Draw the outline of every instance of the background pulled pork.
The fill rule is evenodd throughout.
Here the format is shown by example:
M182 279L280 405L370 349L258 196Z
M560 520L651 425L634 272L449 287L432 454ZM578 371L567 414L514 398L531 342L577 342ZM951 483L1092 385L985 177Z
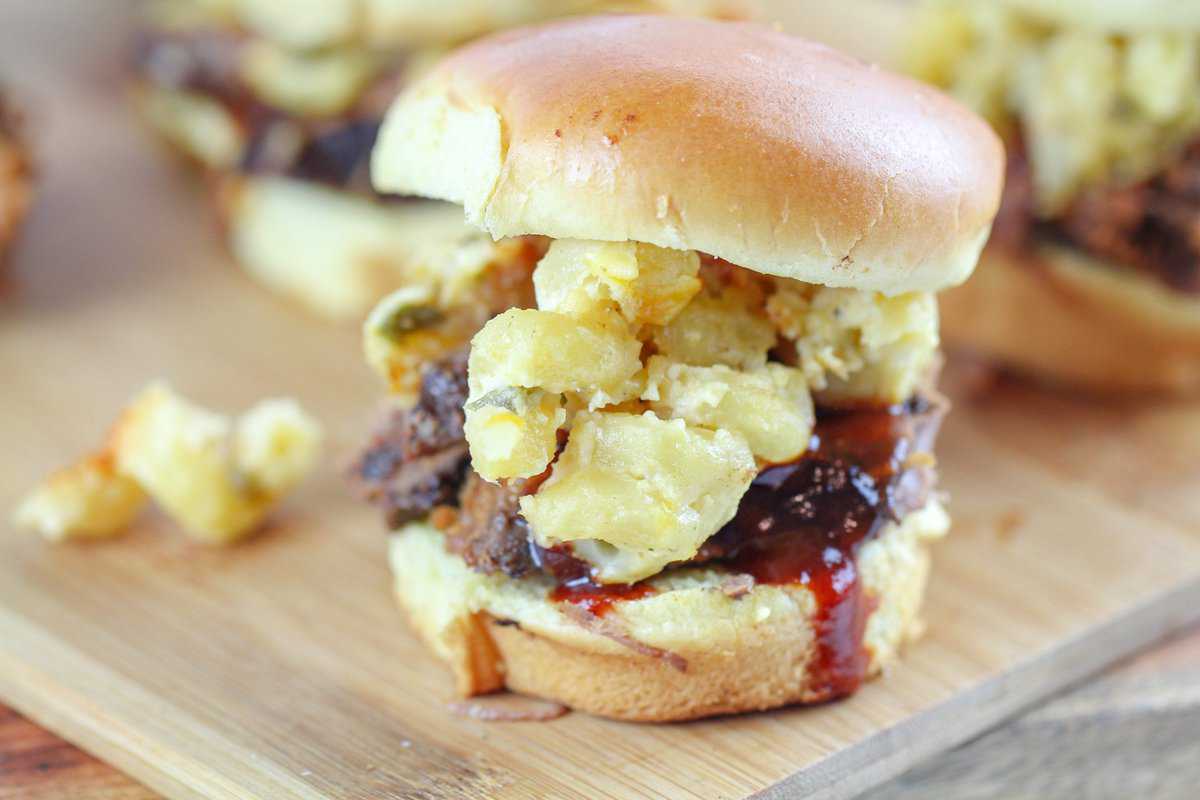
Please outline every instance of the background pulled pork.
M376 193L369 179L369 157L384 114L405 76L401 58L373 78L353 107L334 117L298 115L275 107L256 93L245 81L243 63L252 40L238 31L209 29L184 32L156 30L144 30L135 41L133 61L144 80L164 89L202 94L222 104L238 123L247 141L238 169L242 173L286 176L392 202L403 198Z
M1077 245L1099 257L1136 269L1156 278L1173 290L1200 294L1200 143L1199 139L1185 149L1164 171L1150 180L1124 187L1103 187L1084 193L1067 211L1058 224L1063 234Z
M383 507L388 524L393 528L426 517L438 507L457 507L457 513L444 515L446 546L476 571L518 578L537 573L549 574L562 584L588 579L589 565L573 556L568 545L542 549L532 538L527 522L519 514L519 499L543 477L492 484L470 471L462 408L467 396L465 351L425 367L419 401L413 408L392 411L352 469L367 499ZM780 536L827 537L853 529L866 537L885 521L896 520L925 504L933 483L932 457L913 458L930 451L946 406L940 399L918 398L901 407L819 411L812 450L794 462L768 467L755 479L734 520L704 543L696 555L682 564L735 561L743 550ZM763 525L764 515L772 517L772 525Z

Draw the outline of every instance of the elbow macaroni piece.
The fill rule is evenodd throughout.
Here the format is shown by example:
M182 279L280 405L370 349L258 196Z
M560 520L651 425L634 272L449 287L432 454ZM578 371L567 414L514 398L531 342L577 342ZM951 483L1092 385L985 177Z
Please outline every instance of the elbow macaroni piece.
M510 387L495 390L467 404L465 411L465 430L470 449L472 467L483 479L495 481L505 477L526 478L542 473L553 458L557 447L557 432L567 419L561 396L541 391Z
M113 456L102 452L52 474L21 503L14 516L15 524L32 529L51 540L108 538L119 534L127 528L147 504L147 496L136 482L116 471Z
M739 369L756 369L766 364L769 349L776 343L776 333L769 320L751 310L746 298L738 290L729 288L717 296L700 294L665 326L654 333L653 339L660 353L681 362L698 366L724 365Z
M634 242L597 242L574 240L556 240L540 263L533 277L539 309L579 316L615 308L630 324L666 324L679 313L700 290L699 257L695 252L672 250Z
M240 63L241 77L257 96L271 105L298 116L329 116L345 113L358 98L367 84L379 71L381 60L367 51L351 49L334 49L317 53L298 53L264 40L256 40L247 45Z
M641 398L650 402L650 408L662 417L683 419L690 425L734 432L745 438L756 457L769 462L783 462L796 458L807 449L815 418L814 409L803 372L776 363L752 372L741 372L722 365L699 367L681 364L660 356L652 356L648 362L648 381Z
M937 308L932 294L885 295L765 278L719 262L702 273L699 255L637 244L566 240L553 242L532 275L539 309L511 309L490 320L471 341L465 427L474 470L488 481L533 477L551 467L550 477L519 502L534 539L545 547L569 542L575 555L590 563L595 581L634 582L694 555L701 544L730 519L760 466L795 459L808 450L815 419L813 388L825 402L906 401L937 359ZM795 345L796 365L767 361L776 345ZM567 430L566 446L555 460L561 429Z
M1037 209L1042 216L1054 217L1081 191L1100 182L1140 180L1156 172L1170 154L1200 132L1200 35L1188 30L1116 32L1096 26L1065 26L1042 10L988 0L927 0L909 47L909 68L919 77L943 87L1012 136L1019 129L1031 162Z
M877 293L807 285L780 281L776 291L767 301L767 312L785 338L793 340L800 366L819 400L878 399L893 403L906 401L936 361L939 343L937 301L931 293L912 293L890 297Z
M582 413L575 421L568 444L538 493L521 498L520 505L538 543L546 547L570 540L576 552L594 565L597 579L606 582L632 582L656 573L673 561L692 557L702 542L735 514L739 502L758 469L749 447L740 435L724 430L713 431L686 425L682 420L661 420L652 414Z
M641 345L618 315L599 313L582 319L555 312L532 309L512 309L490 320L471 342L469 373L471 399L475 400L491 391L510 387L539 388L554 393L575 392L594 396L596 403L607 404L625 393L629 381L641 368Z
M234 462L239 473L250 477L257 489L277 497L300 483L312 469L319 459L322 434L319 425L291 398L275 398L260 402L237 419L234 443Z
M413 402L419 393L423 365L467 344L479 326L478 316L467 308L445 310L439 305L435 288L425 285L401 288L383 299L365 320L363 327L363 346L367 363L386 383L390 391L403 402Z
M190 404L160 382L144 390L124 414L114 433L113 444L120 470L137 481L158 504L196 539L212 543L231 543L253 531L285 492L314 466L320 438L318 425L288 402L271 401L252 410L237 426L228 418Z
M300 482L315 465L320 451L321 429L292 399L262 401L236 422L191 404L160 382L147 387L124 411L103 451L49 477L17 509L16 521L52 539L116 536L128 526L150 497L195 538L210 543L230 543L253 531L283 494Z

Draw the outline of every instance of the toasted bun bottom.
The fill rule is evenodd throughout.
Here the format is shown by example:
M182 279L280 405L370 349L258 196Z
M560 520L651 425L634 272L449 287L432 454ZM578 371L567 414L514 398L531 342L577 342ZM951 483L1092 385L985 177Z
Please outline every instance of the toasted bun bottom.
M428 647L451 667L459 694L471 695L504 689L556 700L578 710L626 720L669 721L771 708L818 699L814 665L816 600L808 589L799 585L758 585L740 597L730 597L721 588L728 573L718 568L672 569L650 580L658 592L645 598L620 601L603 617L641 645L662 649L687 661L683 672L661 658L633 649L583 627L547 598L551 585L545 578L518 579L474 573L461 559L446 552L441 534L427 525L414 524L393 535L390 554L398 598L411 623ZM945 534L950 523L941 505L934 502L885 528L859 551L859 567L863 590L878 602L866 625L865 644L870 654L869 675L874 676L895 659L902 644L919 631L918 613L929 569L928 542Z
M1189 394L1200 392L1200 298L1173 291L1150 278L1101 262L1071 249L1045 245L1023 256L993 246L986 249L975 276L968 283L940 295L942 335L951 348L970 350L1016 370L1050 382L1099 392Z

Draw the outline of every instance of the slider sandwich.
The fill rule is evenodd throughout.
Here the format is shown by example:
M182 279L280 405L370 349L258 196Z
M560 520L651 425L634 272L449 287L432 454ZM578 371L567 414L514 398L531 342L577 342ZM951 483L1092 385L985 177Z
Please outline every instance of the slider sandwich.
M1000 131L1009 152L1004 202L976 279L942 298L947 342L977 352L1011 368L1054 382L1099 391L1192 394L1200 390L1200 3L1169 0L1130 2L1123 0L943 0L927 4L909 52L913 70L985 115Z
M595 7L597 0L447 0L434 4L410 0L160 0L147 4L144 24L135 46L135 100L156 131L211 174L214 196L232 253L256 280L328 317L358 319L385 293L403 284L430 280L423 267L475 233L462 222L461 211L445 204L417 201L373 189L367 177L367 160L383 113L396 91L447 45L492 29Z
M935 90L758 25L651 16L570 20L489 37L456 52L402 94L386 118L371 164L377 189L462 204L469 222L496 239L489 268L471 282L470 312L440 303L436 291L410 285L385 300L365 324L367 357L400 397L352 469L365 497L384 509L399 602L422 639L450 668L463 696L510 689L602 715L633 720L677 720L842 697L892 661L913 633L929 567L928 545L949 527L938 493L932 445L945 406L933 386L940 360L936 292L969 277L997 209L1003 169L1001 143L982 121Z
M3 266L6 253L15 239L20 225L28 209L31 194L32 166L22 138L20 114L0 90L0 266Z

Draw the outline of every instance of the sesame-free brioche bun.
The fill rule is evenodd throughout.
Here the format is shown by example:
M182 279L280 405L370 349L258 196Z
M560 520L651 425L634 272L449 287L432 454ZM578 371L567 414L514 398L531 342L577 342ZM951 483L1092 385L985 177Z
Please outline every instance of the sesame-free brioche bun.
M1168 289L1152 279L1093 258L1066 246L1044 244L1023 253L993 245L986 248L975 276L968 283L939 296L942 338L951 348L970 351L1015 370L1055 384L1104 393L1144 393L1184 395L1200 393L1200 298Z
M373 180L381 191L428 196L464 204L468 219L498 238L523 234L614 241L632 240L709 253L749 269L813 283L896 293L957 285L971 273L999 202L1003 167L1002 144L983 121L937 91L817 45L755 24L656 16L608 16L564 21L489 37L457 51L404 93L389 112L373 157Z
M504 689L555 700L577 710L626 720L669 721L764 709L823 699L814 674L816 600L804 585L758 585L742 596L730 597L721 586L728 574L719 568L669 570L649 580L657 591L648 597L620 601L602 618L605 624L616 624L639 644L666 651L687 662L683 672L660 657L640 652L582 626L547 597L553 585L548 579L490 576L472 572L459 557L446 552L441 534L427 525L414 523L391 537L390 556L398 599L409 620L427 646L451 668L459 695L473 695ZM888 525L860 548L858 562L863 590L877 602L867 621L864 642L870 655L869 674L873 676L896 658L900 647L921 630L918 615L929 569L928 543L946 532L949 520L941 506L935 502Z

